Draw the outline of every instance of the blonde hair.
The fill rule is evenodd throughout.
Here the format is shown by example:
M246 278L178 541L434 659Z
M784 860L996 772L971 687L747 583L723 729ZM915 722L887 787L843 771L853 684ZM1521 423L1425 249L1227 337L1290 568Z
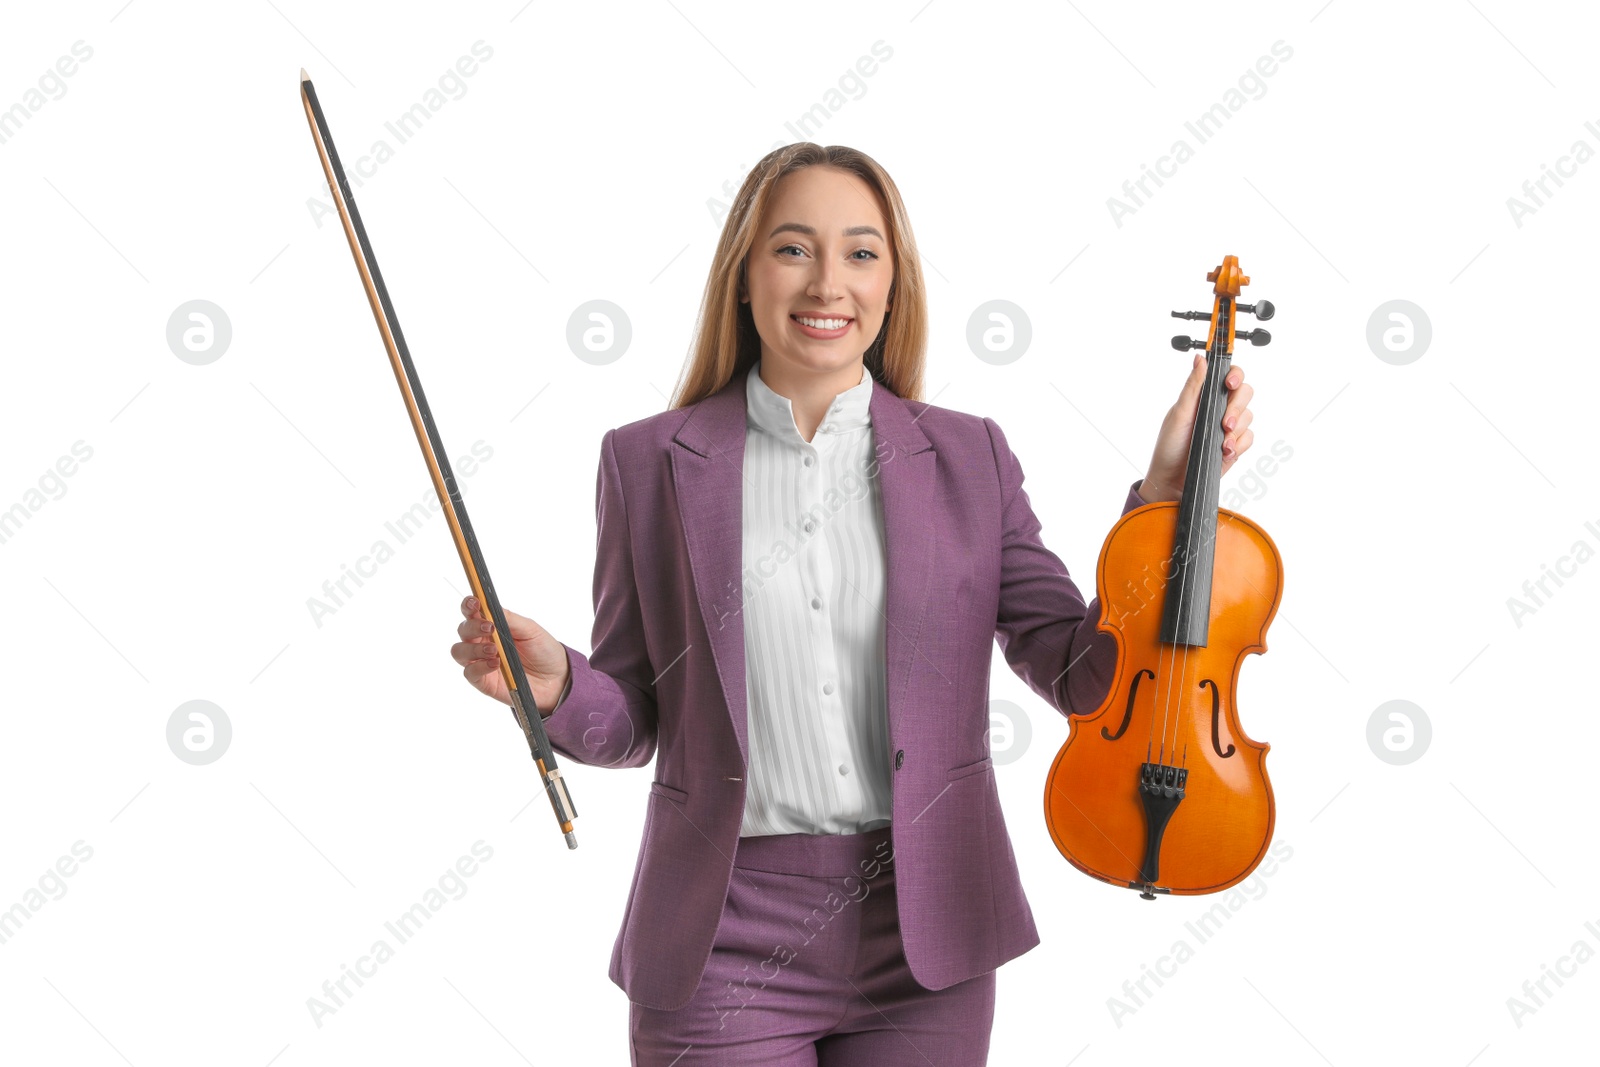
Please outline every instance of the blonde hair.
M826 165L854 174L875 190L885 214L896 275L889 291L892 301L879 334L863 354L867 372L901 398L921 401L928 327L924 278L906 209L893 180L879 164L864 153L848 147L801 142L773 150L751 169L735 198L717 246L704 291L692 350L669 408L682 408L716 392L755 363L760 354L760 341L749 306L739 299L746 257L758 238L757 226L780 178L808 166Z

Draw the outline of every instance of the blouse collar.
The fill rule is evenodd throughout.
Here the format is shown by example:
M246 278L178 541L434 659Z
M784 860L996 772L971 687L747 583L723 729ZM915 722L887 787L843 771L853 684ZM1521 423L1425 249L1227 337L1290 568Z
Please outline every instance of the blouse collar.
M794 415L792 401L772 390L761 378L759 372L761 362L758 358L749 370L746 383L747 421L779 439L802 444L807 443L799 431ZM836 395L818 426L817 433L841 433L871 425L869 407L873 389L873 380L863 365L860 383Z

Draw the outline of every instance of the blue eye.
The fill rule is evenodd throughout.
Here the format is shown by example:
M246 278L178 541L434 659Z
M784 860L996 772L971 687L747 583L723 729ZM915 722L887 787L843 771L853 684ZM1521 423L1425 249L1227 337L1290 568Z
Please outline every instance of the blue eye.
M802 252L806 251L799 246L792 244L788 244L777 249L777 253L782 253L792 249ZM880 258L877 254L866 248L856 249L856 252L851 254L853 256L859 253L865 253L872 259L876 259Z

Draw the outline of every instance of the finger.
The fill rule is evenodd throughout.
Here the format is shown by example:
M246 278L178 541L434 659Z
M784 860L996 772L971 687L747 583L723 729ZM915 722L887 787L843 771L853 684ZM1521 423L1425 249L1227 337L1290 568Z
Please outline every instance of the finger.
M1204 355L1196 354L1189 374L1182 386L1174 408L1187 413L1193 411L1198 403L1198 398L1206 376L1206 365Z
M463 667L463 676L476 687L486 678L497 672L493 667L474 662Z
M1229 423L1228 419L1238 419L1247 408L1254 394L1254 388L1246 383L1230 395L1223 416L1223 425L1225 429L1235 429Z
M503 614L507 622L511 638L520 641L533 637L542 631L542 627L530 618L515 613L508 610L503 610Z
M465 638L470 638L482 633L492 632L492 622L489 630L471 629L479 623L488 621L479 611L478 601L473 597L466 597L462 602L462 611L468 621L466 630L458 627L458 633ZM530 619L502 607L501 612L505 619L513 639L521 639L535 635L538 631L537 624Z
M473 641L482 641L493 631L493 624L474 615L459 624L457 628L458 635L464 640Z
M1230 459L1237 459L1250 445L1254 438L1253 431L1246 429L1236 438L1231 437L1224 440L1224 455Z
M454 643L450 649L451 658L459 665L470 666L490 660L493 665L498 665L498 652L492 641Z
M1240 432L1250 425L1253 420L1253 411L1246 407L1236 413L1231 412L1223 419L1223 427L1228 433L1236 438Z
M1227 386L1231 391L1236 389L1244 382L1244 371L1241 365L1234 364L1231 368L1226 380Z

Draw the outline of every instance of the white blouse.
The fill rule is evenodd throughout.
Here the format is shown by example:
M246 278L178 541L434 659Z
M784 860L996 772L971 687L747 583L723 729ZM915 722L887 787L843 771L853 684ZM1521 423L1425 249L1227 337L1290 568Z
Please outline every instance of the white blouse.
M836 395L809 443L798 432L791 401L773 391L759 376L759 359L746 379L747 429L743 467L742 609L746 654L749 760L741 836L799 833L855 834L890 824L891 803L884 649L885 541L879 481L867 476L876 452L869 411L873 380L863 367L861 383Z
M890 824L891 806L884 650L885 542L879 481L866 475L876 453L868 410L874 382L864 367L861 383L837 395L809 443L799 433L790 400L774 392L759 376L759 359L746 378L747 428L743 467L742 562L749 754L741 837L797 833L855 834ZM570 677L554 708L570 693Z

